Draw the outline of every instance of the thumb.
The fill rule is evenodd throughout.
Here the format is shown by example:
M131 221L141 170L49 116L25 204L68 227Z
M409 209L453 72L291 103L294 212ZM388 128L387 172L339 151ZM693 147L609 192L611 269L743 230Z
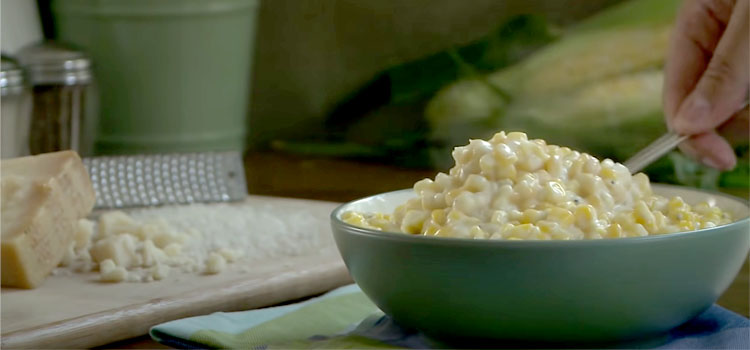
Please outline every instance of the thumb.
M674 130L680 134L691 135L710 131L722 124L741 108L747 98L750 81L748 63L750 46L747 34L749 29L747 13L750 1L738 1L735 5L731 18L706 68L694 89L686 98L678 109L673 125Z

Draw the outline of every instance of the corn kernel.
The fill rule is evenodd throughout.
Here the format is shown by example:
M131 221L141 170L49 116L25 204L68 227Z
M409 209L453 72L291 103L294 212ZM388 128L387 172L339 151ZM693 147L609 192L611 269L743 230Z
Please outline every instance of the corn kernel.
M497 163L492 155L486 154L481 157L479 163L482 175L486 176L488 179L493 180L495 177L495 168L497 167Z
M528 141L527 135L525 133L521 132L511 132L507 134L507 140L514 141Z
M544 168L549 174L555 178L561 178L565 177L567 173L567 169L564 167L562 159L559 155L554 155L548 159L546 163Z
M584 228L588 228L592 227L595 223L597 217L596 214L596 210L593 206L589 205L581 205L576 208L575 215L576 222L578 226Z
M560 226L558 223L546 220L541 220L536 223L537 228L538 226L540 231L540 232L547 235L549 238L549 234L561 231Z
M679 228L684 231L695 230L696 228L696 226L694 222L689 220L681 220L678 225Z
M482 228L476 225L470 229L470 233L473 238L478 239L485 239L489 237L489 236L486 231L482 230Z
M457 197L463 193L464 192L460 189L454 189L447 192L444 197L447 206L452 206Z
M455 209L454 209L449 212L447 216L447 221L449 222L453 222L460 221L468 217L459 210Z
M490 140L491 143L496 144L503 144L506 142L507 138L506 133L503 131L499 131L501 132L496 133Z
M468 177L464 186L465 190L471 192L475 192L473 193L485 191L489 187L489 183L486 178L480 175L474 174L468 175Z
M644 201L641 200L636 203L634 210L634 217L636 222L642 225L650 232L656 232L657 229L656 220L654 216Z
M428 224L424 229L422 234L426 236L437 236L439 235L440 227L436 225L432 224Z
M650 185L649 179L646 175L642 173L637 173L632 178L633 182L640 191L642 196L652 196L652 191Z
M582 169L584 164L584 160L580 159L576 159L572 161L571 162L568 171L568 176L572 178L576 176L582 172Z
M601 170L599 175L604 179L609 180L615 180L617 179L617 175L614 169L607 167L603 167Z
M368 224L373 227L379 230L385 230L389 228L391 222L390 215L378 213L372 215L368 218L365 218Z
M435 184L441 191L449 187L453 184L453 178L448 175L444 173L441 172L436 175L434 182Z
M718 226L713 222L709 221L702 221L701 224L701 228L710 228Z
M573 238L572 234L564 232L556 231L551 233L550 234L551 238L557 240L572 240Z
M582 157L584 160L583 171L590 174L597 174L600 172L601 168L600 161L599 161L594 157L590 155L586 154L585 153Z
M681 197L677 196L671 199L668 203L668 209L670 212L680 210L684 207L686 203L683 201Z
M509 166L513 164L518 161L518 157L515 151L506 144L497 144L493 149L493 154L497 163L502 166Z
M545 215L545 213L541 211L532 209L526 209L521 216L520 220L519 221L523 224L534 223L541 219L543 219Z
M455 209L457 209L464 213L474 213L478 211L480 207L482 207L475 197L475 194L468 192L464 192L458 196L455 200L453 205Z
M521 225L516 225L509 228L504 234L510 237L517 237L523 239L531 237L537 235L540 231L538 227L532 224L519 224Z
M436 192L436 186L433 185L433 181L429 178L425 178L415 183L413 187L415 192L418 194L421 194L426 191L432 192Z
M405 233L417 234L421 233L424 222L427 217L427 213L423 211L417 210L409 210L406 214L400 228Z
M431 212L431 220L435 223L440 225L444 225L446 223L447 217L447 216L444 209L436 209Z
M623 237L623 231L622 226L616 223L612 223L607 229L607 232L606 237L611 238L618 238Z
M574 216L571 212L567 210L562 208L557 207L555 208L550 208L547 213L547 219L555 221L559 223L563 226L571 226L574 222Z
M635 224L631 229L635 236L646 236L648 235L648 231L640 224Z
M558 181L550 181L545 184L545 196L546 200L555 203L560 203L565 201L567 195L565 190L562 184Z
M546 153L540 145L534 143L530 143L522 146L521 148L523 152L524 156L518 164L522 169L529 172L533 172L539 170L550 157L550 155Z
M507 212L501 210L497 210L492 213L491 218L491 222L497 224L502 224L506 223L508 219L508 215Z
M506 166L501 166L496 169L496 177L513 179L517 177L517 171L515 166L513 165L508 165Z

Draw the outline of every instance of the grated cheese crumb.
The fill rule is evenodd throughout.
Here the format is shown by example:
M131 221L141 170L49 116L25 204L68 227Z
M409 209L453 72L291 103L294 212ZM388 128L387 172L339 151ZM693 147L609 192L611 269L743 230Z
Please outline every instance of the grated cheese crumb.
M309 208L301 207L281 208L273 204L248 200L243 203L197 204L138 209L127 212L113 211L101 214L97 221L83 220L79 223L75 241L61 265L54 274L86 273L98 270L101 282L149 282L162 280L175 274L214 274L223 272L235 265L239 266L235 271L246 272L250 270L249 262L314 253L324 246L332 246L332 238L329 233L327 216L317 215Z

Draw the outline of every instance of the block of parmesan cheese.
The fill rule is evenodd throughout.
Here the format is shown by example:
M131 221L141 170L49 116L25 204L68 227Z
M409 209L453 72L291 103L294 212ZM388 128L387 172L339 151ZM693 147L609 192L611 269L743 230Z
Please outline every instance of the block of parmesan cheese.
M46 277L60 262L64 256L66 250L73 240L77 220L88 215L92 209L95 201L95 194L88 174L78 154L72 151L64 151L4 160L0 164L0 180L2 191L0 224L2 233L1 240L1 271L2 286L26 288L34 288L41 284Z

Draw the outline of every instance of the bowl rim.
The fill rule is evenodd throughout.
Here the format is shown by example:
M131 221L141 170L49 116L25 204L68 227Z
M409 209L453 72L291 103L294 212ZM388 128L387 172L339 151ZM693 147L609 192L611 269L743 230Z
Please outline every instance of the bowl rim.
M575 247L620 244L635 244L650 243L673 239L694 237L698 235L716 235L733 226L750 225L750 215L727 224L702 229L636 237L599 239L563 240L502 240L444 237L436 237L375 230L364 228L347 223L340 219L340 214L349 206L357 202L379 196L399 193L414 190L410 188L385 192L364 197L341 204L330 213L331 224L337 226L351 234L377 239L390 240L431 245L470 246L476 245L486 247L531 247L535 248L554 247ZM750 201L721 192L676 185L655 183L651 186L692 191L725 198L729 200L737 202L750 209Z

